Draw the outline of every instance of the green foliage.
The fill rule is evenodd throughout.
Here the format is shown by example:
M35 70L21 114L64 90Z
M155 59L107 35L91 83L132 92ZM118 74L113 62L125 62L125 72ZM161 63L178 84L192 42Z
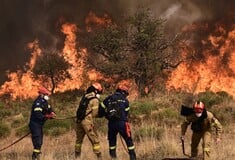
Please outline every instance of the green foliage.
M206 107L210 109L211 107L212 106L220 103L224 101L226 97L226 99L230 99L233 98L226 93L227 92L219 92L215 93L211 91L205 91L207 92L202 92L198 94L198 99L203 102L205 102L203 103L207 106Z
M154 114L152 118L156 120L159 124L164 124L169 126L173 126L179 123L180 118L180 114L176 109L172 108L165 108L160 110L158 110L160 111L156 113L158 114Z
M0 111L0 119L2 119L6 117L11 115L12 113L12 111L8 108L1 108Z
M11 132L9 126L2 122L0 122L0 138L3 138L8 136L8 134L9 136Z
M26 125L25 125L17 129L16 130L16 136L22 136L29 132L30 131L29 128L28 124Z
M71 78L71 76L68 71L67 69L70 68L71 64L64 59L64 57L57 53L45 53L45 54L38 58L36 62L35 66L33 69L33 73L37 76L42 76L46 79L51 81L52 85L52 94L54 90L58 83L66 79L67 78Z
M152 138L160 140L162 137L164 133L164 128L151 126L150 127L147 125L143 126L145 127L141 127L136 130L135 131L133 134L134 141L139 141L145 138Z
M14 128L16 128L20 126L26 122L26 120L24 119L15 119L17 120L13 120L12 124L11 122L11 127Z
M153 110L157 109L157 108L156 104L152 101L135 101L137 102L132 102L134 103L130 104L130 114L133 115L141 115L143 114L150 115Z
M72 126L72 120L58 120L54 119L56 120L49 120L45 123L44 127L44 131L45 135L54 136L52 137L58 136L64 134L70 130L71 130Z
M126 23L122 26L112 25L93 31L90 36L87 44L88 48L92 50L91 54L89 55L91 63L96 69L109 76L115 76L115 80L126 79L134 79L138 87L141 97L146 95L145 89L147 88L150 93L153 87L156 80L156 76L158 76L162 73L163 69L174 66L169 64L172 60L176 61L178 56L176 50L173 51L167 48L171 48L173 43L171 40L167 39L164 33L164 24L165 20L154 18L149 10L144 9L140 8L135 14L130 17L127 17Z

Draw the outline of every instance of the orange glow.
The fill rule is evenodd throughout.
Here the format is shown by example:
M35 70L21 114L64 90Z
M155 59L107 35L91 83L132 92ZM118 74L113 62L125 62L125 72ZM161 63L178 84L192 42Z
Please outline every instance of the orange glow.
M88 77L88 81L93 81L98 80L103 78L102 74L95 71L96 70L86 71L84 69L86 64L85 64L87 56L87 48L81 48L78 52L77 47L78 43L77 42L76 32L78 31L77 26L74 24L65 23L62 26L61 32L65 34L66 37L64 43L64 48L60 54L64 57L66 61L70 63L72 67L68 71L71 75L71 79L67 79L59 84L55 91L58 92L63 92L67 90L79 89L84 81L84 75ZM50 89L49 84L45 84L41 79L34 79L33 76L32 69L34 68L36 60L41 54L41 50L39 47L39 41L35 40L34 42L28 44L28 48L30 49L31 53L31 57L28 63L26 63L24 71L20 70L16 71L17 72L8 73L8 80L1 86L0 91L0 96L5 94L9 95L13 100L20 99L24 99L31 98L37 96L38 92L38 88L41 84Z
M211 49L206 48L208 47L203 48L202 53L204 57L202 61L198 59L192 62L185 62L179 65L172 73L169 78L167 82L167 88L169 89L184 90L192 93L196 93L203 92L207 90L214 91L212 92L224 91L233 96L235 96L235 48L234 44L235 40L235 26L229 32L223 27L221 25L217 25L216 28L212 34L202 41L203 45L211 44ZM219 52L215 54L211 53L215 49Z
M106 14L105 13L103 17L99 17L94 14L93 12L89 12L89 13L85 20L86 28L87 32L93 31L92 30L92 28L96 27L105 26L112 24L111 18Z

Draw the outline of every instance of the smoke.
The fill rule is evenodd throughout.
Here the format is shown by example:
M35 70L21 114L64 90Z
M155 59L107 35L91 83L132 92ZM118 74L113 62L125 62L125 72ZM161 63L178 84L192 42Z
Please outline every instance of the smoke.
M48 50L61 49L63 44L64 36L61 32L61 24L65 22L69 22L77 24L79 29L83 30L85 27L84 20L88 13L92 11L99 16L102 16L106 12L117 24L123 22L126 16L133 13L141 7L145 7L151 9L155 16L162 17L167 19L167 28L170 32L172 34L179 32L182 26L201 20L211 20L219 18L225 15L225 12L233 11L234 1L230 0L225 1L217 0L196 0L192 1L184 0L134 0L101 0L99 1L91 0L16 0L12 1L6 0L0 0L0 47L1 51L0 58L0 85L6 80L6 75L5 73L7 70L14 71L18 68L23 68L23 66L30 56L29 52L26 47L27 43L31 42L36 39L38 39L42 48Z

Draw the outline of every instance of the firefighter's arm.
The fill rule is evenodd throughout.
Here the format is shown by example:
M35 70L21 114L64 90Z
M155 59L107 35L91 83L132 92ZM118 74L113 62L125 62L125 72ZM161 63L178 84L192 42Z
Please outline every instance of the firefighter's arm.
M220 141L221 137L222 130L222 126L220 122L219 123L218 119L213 116L212 121L212 126L215 127L216 131L216 141Z
M90 100L90 103L92 111L92 117L98 117L98 112L99 104L99 100L97 98L93 98L95 99Z
M187 116L181 125L181 135L184 136L187 130L188 125L191 123L191 122ZM182 138L183 138L183 137L182 136Z

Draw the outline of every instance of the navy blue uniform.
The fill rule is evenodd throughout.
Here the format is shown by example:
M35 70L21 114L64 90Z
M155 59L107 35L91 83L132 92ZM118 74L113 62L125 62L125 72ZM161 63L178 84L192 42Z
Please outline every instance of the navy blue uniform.
M31 115L30 119L29 126L31 133L32 137L32 141L34 148L33 153L35 154L39 154L40 152L41 147L43 143L43 126L45 122L47 119L45 115L48 114L52 113L53 111L48 103L42 96L38 96L36 100L34 101L32 106Z
M108 106L109 101L112 100L117 100L120 108L121 108L121 116L120 120L113 120L115 121L109 120L108 123L108 132L109 148L110 156L114 158L116 157L116 149L117 135L118 133L122 136L125 141L128 148L129 153L130 157L131 160L135 160L136 154L135 156L134 146L131 135L130 127L128 121L129 103L128 98L127 100L126 95L121 92L116 91L113 95L107 97L103 102L104 111L102 112L105 112L105 106Z

